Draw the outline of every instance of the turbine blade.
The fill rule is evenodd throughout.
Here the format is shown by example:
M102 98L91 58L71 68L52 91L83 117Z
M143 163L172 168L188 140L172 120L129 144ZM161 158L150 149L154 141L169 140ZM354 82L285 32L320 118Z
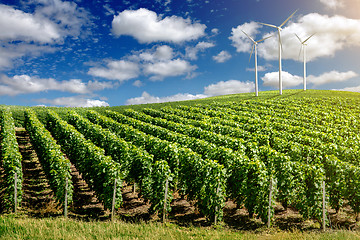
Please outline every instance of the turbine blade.
M258 43L272 37L274 36L272 35L269 36L264 38L260 40L256 41L256 43Z
M247 34L245 34L247 33L242 30L241 31L254 43L256 43L254 39L252 38Z
M301 43L303 43L299 36L295 33L296 36L300 42Z
M253 53L253 52L255 45L256 44L253 44L251 53L249 59L249 64Z
M307 41L313 36L315 35L315 33L311 35L304 41L301 43L303 44Z
M297 10L291 14L279 27L281 28L282 26L286 24L286 22L299 10Z
M261 22L257 22L257 23L267 26L275 28L279 28L277 26L270 24L263 23Z

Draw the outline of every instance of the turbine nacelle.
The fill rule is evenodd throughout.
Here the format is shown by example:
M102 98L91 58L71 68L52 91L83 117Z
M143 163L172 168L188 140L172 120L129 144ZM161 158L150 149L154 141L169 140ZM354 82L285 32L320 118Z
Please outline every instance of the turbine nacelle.
M278 31L278 36L279 54L279 89L279 94L282 95L282 78L281 74L282 70L281 61L281 57L282 47L281 36L280 31L281 33L282 28L289 20L297 11L297 10L293 12L282 24L278 26L271 24L264 23L258 22L260 24L274 28L276 28Z
M300 42L301 43L301 47L299 53L299 57L300 59L301 50L303 50L303 65L304 63L303 72L304 72L303 83L304 87L303 85L304 92L306 89L306 48L307 44L306 43L315 33L311 35L303 41L295 32L295 35Z
M241 30L253 43L251 53L249 59L249 63L252 55L255 48L255 95L258 96L258 84L257 67L257 52L256 47L258 43L267 39L273 36L269 36L257 41L256 41L245 32L242 30Z
M299 52L299 59L300 57L300 56L302 49L306 47L307 45L307 43L306 42L317 33L314 33L307 38L303 41L296 33L294 33L297 38L302 45Z

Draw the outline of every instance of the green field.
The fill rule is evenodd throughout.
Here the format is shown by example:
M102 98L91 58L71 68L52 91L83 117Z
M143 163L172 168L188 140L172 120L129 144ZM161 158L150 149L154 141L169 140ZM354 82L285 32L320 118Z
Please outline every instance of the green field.
M191 227L182 227L172 224L150 223L131 223L117 222L113 223L109 222L88 222L78 221L60 218L30 219L25 217L5 216L0 216L0 237L5 240L12 239L89 239L179 239L223 239L270 240L283 239L292 240L296 239L317 240L352 240L360 238L359 232L341 230L337 230L325 232L315 231L310 232L290 231L281 231L274 229L269 230L261 229L257 231L239 231L227 228Z
M14 211L15 172L19 180L16 184L19 215L5 214L0 216L0 239L34 239L38 238L61 239L137 239L352 239L358 239L360 204L360 134L360 93L319 90L287 90L280 96L277 91L261 92L258 98L251 93L222 96L192 101L85 109L1 106L1 167L0 190L1 210L5 213ZM65 202L65 188L70 219L66 220L61 217ZM115 223L108 222L113 203L116 211ZM328 232L322 233L323 214ZM94 206L84 200L86 196L93 199ZM160 224L164 213L167 219L166 225ZM32 202L36 198L47 199ZM266 227L270 219L271 229ZM86 219L90 222L74 219Z

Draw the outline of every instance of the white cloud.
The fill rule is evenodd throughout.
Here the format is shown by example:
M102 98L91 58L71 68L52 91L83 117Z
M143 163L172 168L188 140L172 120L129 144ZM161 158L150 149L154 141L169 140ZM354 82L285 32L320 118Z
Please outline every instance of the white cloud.
M236 80L230 80L228 81L221 81L215 84L212 84L204 88L204 93L195 95L187 93L180 93L175 95L163 97L159 97L153 96L148 93L144 91L141 97L137 97L126 100L126 105L131 105L153 103L159 103L166 102L181 101L199 99L214 96L229 94L242 93L254 91L254 83L248 82L243 82Z
M134 78L135 78L140 75L140 70L138 64L133 62L123 60L119 60L117 61L108 61L107 66L108 67L94 67L89 69L88 74L99 77L105 78L111 80L117 80L121 82Z
M133 84L133 86L140 87L144 85L142 81L138 80L136 80Z
M10 78L8 76L2 75L0 78L0 95L8 95L13 96L21 94L34 93L53 90L67 92L83 94L88 93L92 93L93 91L97 91L113 87L111 83L106 82L90 81L87 84L78 79L72 79L68 81L58 81L52 78L44 79L39 78L35 77L31 77L27 75L16 75Z
M162 46L157 47L155 54L154 53L155 59L164 60L169 60L173 58L174 53L172 48L166 45L162 45Z
M307 83L311 83L315 86L320 85L336 82L342 82L352 78L358 76L358 74L352 71L344 72L333 71L327 72L322 74L318 76L311 75L307 76ZM299 85L303 82L303 77L297 76L298 75L293 75L285 71L282 71L282 75L283 87L287 88L292 87ZM261 78L265 84L262 85L267 86L278 87L279 77L279 72L271 72L265 74L265 76Z
M257 67L257 71L259 72L266 71L267 70L267 66L258 65ZM255 68L246 68L246 71L255 72Z
M202 41L203 42L199 42L195 47L186 47L185 52L186 50L186 58L188 58L192 60L197 60L198 58L197 54L198 54L199 51L202 52L209 48L213 47L216 45L210 42L206 42Z
M246 32L251 37L256 40L255 37L259 32L259 30L257 30L263 26L255 22L251 22L249 23L245 23L236 27L237 28L232 28L231 37L230 35L229 39L232 40L232 44L236 49L237 52L248 52L251 50L252 44L250 41L242 31Z
M105 107L110 105L106 102L107 101L92 99L84 98L82 97L77 96L73 97L64 97L52 99L39 99L35 101L45 104L49 104L57 106L72 107Z
M179 58L173 59L179 54L174 52L172 48L166 45L162 45L160 46L155 46L150 49L133 52L133 54L123 58L127 60L109 61L108 59L107 67L94 67L89 69L88 74L95 76L102 77L107 79L118 80L121 82L129 79L138 77L140 75L150 76L150 80L156 81L160 81L168 77L172 77L186 75L187 79L193 77L193 71L197 69L197 66L191 64L187 61ZM202 42L198 44L203 47ZM142 82L135 82L136 85Z
M311 13L299 18L297 22L291 22L282 30L283 55L284 59L288 59L299 60L299 51L301 46L298 40L294 34L295 33L303 39L315 33L315 34L307 43L306 52L307 50L307 61L310 61L320 57L325 57L334 56L335 52L343 49L346 47L359 47L360 45L360 20L356 19L351 19L341 16L334 16L330 17L326 15L321 15L317 13ZM259 45L259 55L267 59L277 59L277 38L272 37Z
M231 54L226 51L222 50L224 51L222 51L218 54L219 55L213 56L213 60L219 63L222 63L228 60L232 57Z
M103 4L104 9L106 10L105 15L110 16L110 15L114 15L115 13L115 11L111 8L109 4L105 4L104 6Z
M163 97L159 97L153 96L144 91L141 97L131 98L126 101L126 105L135 105L139 104L156 103L171 102L178 101L191 100L203 98L207 97L206 95L200 94L194 95L186 93L184 94L179 94L181 93L171 96Z
M141 51L130 56L130 60L139 61L154 62L161 61L165 61L170 60L174 57L174 53L172 48L166 45L160 45L162 46L157 46L155 50L153 49L149 50Z
M28 56L38 56L45 53L51 53L56 51L57 49L53 47L45 45L38 45L26 43L10 44L5 43L3 46L0 46L0 69L8 68L13 67L14 63L14 60L18 60L15 64L21 64L21 60L19 60L21 57Z
M217 28L213 28L211 31L212 34L215 35L219 34L219 29Z
M358 74L352 71L345 72L331 71L332 72L328 72L316 77L316 76L311 75L307 77L307 81L310 83L314 84L315 86L335 82L343 82L348 80L354 77L358 76Z
M172 0L155 0L156 2L165 6L169 5L170 4Z
M35 16L35 15L24 12L2 4L0 4L0 39L5 40L35 41L43 43L51 43L61 37L60 30L56 24L45 18Z
M335 52L343 49L346 47L360 47L360 19L352 19L337 15L330 17L326 15L322 15L317 13L311 13L300 17L295 21L290 20L281 32L282 43L283 47L283 59L291 59L302 62L302 58L299 59L299 52L301 45L294 33L295 33L303 39L305 39L312 34L316 33L307 43L306 52L307 50L307 62L320 57L325 57L334 56ZM263 38L273 33L274 37L268 39L258 44L258 52L259 56L268 60L276 60L278 57L278 40L277 33L270 27L262 28L268 32L260 37L255 37L261 26L254 22L250 22L239 26L233 29L230 38L234 47L236 47L237 52L250 52L252 45L246 37L241 31L243 30L256 39Z
M13 67L15 60L20 60L16 62L21 62L20 58L27 56L38 56L45 53L59 50L59 47L54 47L55 44L62 44L65 38L69 36L76 38L82 34L82 37L87 35L84 27L91 25L90 14L85 10L78 7L76 3L67 1L55 0L30 0L22 2L31 12L25 12L0 3L0 40L2 43L0 47L0 69L5 68Z
M25 12L6 5L0 4L0 39L11 41L17 40L29 42L33 41L41 43L52 43L57 42L68 36L78 37L83 27L90 24L89 13L83 9L79 8L76 3L67 1L55 0L50 1L46 0L33 0L28 3L29 5L34 4L35 8L33 13L27 13Z
M69 36L78 37L82 33L84 34L85 32L83 28L91 25L90 17L90 13L85 10L86 9L80 8L74 1L50 0L33 0L29 1L35 5L35 14L33 15L43 18L48 19L57 24L62 35L63 36Z
M159 80L163 80L164 78L169 77L180 76L186 74L190 75L192 71L194 71L197 67L192 65L188 62L184 60L179 59L175 59L170 61L162 62L148 63L144 64L144 74L147 75L154 75L150 77L150 79L155 81Z
M204 31L206 27L204 24L194 23L189 19L185 19L176 16L166 17L163 19L155 12L142 8L135 10L126 10L115 16L112 22L112 31L115 36L128 35L134 37L141 43L148 43L161 41L179 43L186 41L198 39L200 37L205 35Z
M331 90L344 91L359 92L360 92L360 84L359 86L351 87L349 87L341 89L333 89Z
M344 2L340 0L320 0L320 2L326 6L328 8L332 9L336 9L342 7L344 7Z
M253 82L243 82L236 80L230 80L226 81L221 81L215 84L212 84L204 88L204 94L208 96L214 96L230 94L243 93L245 93L253 91L255 87Z
M293 75L285 71L282 71L282 83L284 88L287 88L296 86L302 83L303 82L303 78L299 76ZM265 86L278 87L279 85L279 72L269 72L271 73L266 73L264 77L261 78L264 83L262 84Z

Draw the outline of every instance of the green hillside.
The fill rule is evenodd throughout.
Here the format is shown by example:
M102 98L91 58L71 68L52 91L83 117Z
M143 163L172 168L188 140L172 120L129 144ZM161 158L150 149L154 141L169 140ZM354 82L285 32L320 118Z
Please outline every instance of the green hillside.
M280 96L277 91L261 92L258 98L253 93L229 95L191 101L85 109L81 108L1 107L1 138L15 139L13 145L19 145L22 160L16 147L11 148L2 141L2 175L0 200L5 203L4 212L13 211L14 172L18 173L19 181L17 185L19 209L23 212L29 211L25 206L28 200L28 170L24 162L29 156L22 152L24 143L19 140L20 129L12 126L23 127L29 142L36 154L60 212L65 206L65 184L70 215L77 215L84 204L78 201L79 189L77 181L85 182L99 202L101 209L111 209L114 203L118 218L137 219L129 212L127 191L132 186L136 186L133 200L142 206L141 215L152 222L165 217L170 221L179 224L186 218L188 224L196 224L200 218L203 225L219 224L242 229L256 229L269 225L283 229L298 228L302 229L319 228L323 223L329 228L357 228L357 222L360 211L360 135L360 97L360 93L321 90L287 90ZM284 220L291 215L293 220Z

